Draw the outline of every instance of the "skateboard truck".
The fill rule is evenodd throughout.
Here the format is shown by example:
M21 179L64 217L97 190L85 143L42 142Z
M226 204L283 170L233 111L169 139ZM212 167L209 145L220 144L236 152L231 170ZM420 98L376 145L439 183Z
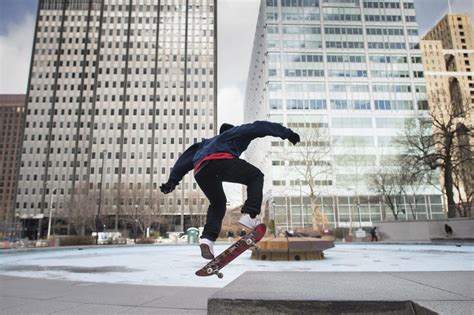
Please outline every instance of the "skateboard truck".
M215 269L211 267L210 267L206 270L207 274L211 275L209 274L214 274L218 276L219 279L223 278L223 273L219 272L219 269Z
M246 240L246 243L247 245L252 247L253 246L257 247L256 246L256 242L255 242L251 239L250 238Z
M251 239L247 239L246 242L247 245L249 245L249 247L254 247L256 251L258 251L261 249L257 246L256 242L255 242Z

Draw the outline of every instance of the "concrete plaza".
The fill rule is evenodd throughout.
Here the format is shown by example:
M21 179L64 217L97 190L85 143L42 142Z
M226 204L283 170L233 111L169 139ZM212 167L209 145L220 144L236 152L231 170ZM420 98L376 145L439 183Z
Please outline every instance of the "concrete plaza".
M325 304L329 299L372 299L374 292L385 293L384 299L415 298L412 292L422 294L422 300L444 307L438 310L443 314L452 314L449 307L455 307L459 310L458 314L469 314L473 304L473 276L474 246L437 245L355 244L336 244L335 248L325 251L325 260L315 261L285 262L257 261L250 260L250 252L245 253L224 269L224 280L214 277L198 278L193 273L204 264L197 247L190 245L171 245L45 249L24 251L0 251L0 314L117 314L121 313L160 314L205 314L208 310L208 299L225 301L227 294L248 288L249 295L261 291L277 300L289 294L297 299L309 299L314 302L319 297L324 297ZM358 289L362 283L374 287L366 293ZM320 288L331 288L333 296L323 295ZM217 251L223 250L227 245L223 244L216 247ZM393 281L397 287L386 286ZM302 287L298 289L294 283L300 283ZM259 287L266 282L267 288Z

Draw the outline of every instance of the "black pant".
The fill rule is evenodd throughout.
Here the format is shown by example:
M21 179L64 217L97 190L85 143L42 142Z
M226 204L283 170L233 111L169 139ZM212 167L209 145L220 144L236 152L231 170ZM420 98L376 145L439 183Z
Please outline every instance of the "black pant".
M210 203L207 214L207 218L202 237L214 241L216 240L219 234L226 209L226 197L223 189L222 182L240 183L247 186L247 199L244 204L241 212L253 215L259 214L262 201L263 179L264 175L258 168L243 160L237 158L233 159L210 160L203 163L207 163L195 176L197 183L208 199Z

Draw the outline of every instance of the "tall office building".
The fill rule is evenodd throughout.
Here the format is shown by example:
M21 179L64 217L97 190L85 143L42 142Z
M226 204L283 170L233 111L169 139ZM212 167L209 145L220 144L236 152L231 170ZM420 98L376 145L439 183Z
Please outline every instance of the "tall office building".
M427 90L430 109L435 117L442 118L437 120L449 122L451 116L453 123L451 127L457 127L462 131L456 134L455 145L457 149L453 151L454 155L453 159L455 164L462 160L461 167L456 170L455 183L459 190L455 189L455 202L467 204L474 194L474 163L473 158L474 138L468 134L463 134L463 130L474 130L474 76L473 72L474 60L474 34L470 17L466 14L447 14L426 34L421 42L422 57L427 85ZM466 109L458 112L457 107Z
M26 95L14 95L8 94L6 95L0 95L0 221L8 226L12 223L16 187L21 145L21 135L23 127L23 115L26 99Z
M98 204L102 206L101 216L115 217L115 223L108 222L107 228L123 227L119 217L136 213L150 217L151 222L167 217L176 219L171 223L180 225L180 219L202 214L205 210L205 199L192 178L187 176L174 193L165 196L159 192L159 185L167 180L171 167L187 145L215 134L216 114L216 2L208 0L40 0L38 9L30 74L24 138L16 206L16 211L24 218L42 219L54 207L55 215L67 221L68 217L93 217L97 212Z
M426 114L427 102L414 4L412 0L266 0L261 3L248 78L244 120L265 119L281 123L302 133L302 143L294 147L286 141L266 138L252 146L246 156L254 163L263 168L266 178L264 208L271 219L274 215L277 224L286 228L310 225L313 221L308 183L312 183L317 200L315 206L325 217L316 218L316 222L326 222L326 226L350 226L367 225L384 220L393 220L395 216L383 198L374 192L370 184L370 178L383 165L396 166L395 162L401 151L393 143L402 134L407 119ZM403 196L392 205L399 220L445 218L441 197L436 189L424 185L416 193L416 211L413 207L415 200L413 196Z

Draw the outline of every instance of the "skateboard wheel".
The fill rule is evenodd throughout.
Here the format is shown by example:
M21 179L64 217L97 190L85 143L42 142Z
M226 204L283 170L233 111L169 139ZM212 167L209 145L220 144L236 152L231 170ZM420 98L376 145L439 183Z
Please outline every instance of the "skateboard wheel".
M247 245L252 245L253 243L254 242L250 239L247 239L246 242Z
M223 274L219 272L220 273L217 273L218 278L221 279L223 278Z
M211 274L215 271L211 268L209 268L205 271L209 274Z

